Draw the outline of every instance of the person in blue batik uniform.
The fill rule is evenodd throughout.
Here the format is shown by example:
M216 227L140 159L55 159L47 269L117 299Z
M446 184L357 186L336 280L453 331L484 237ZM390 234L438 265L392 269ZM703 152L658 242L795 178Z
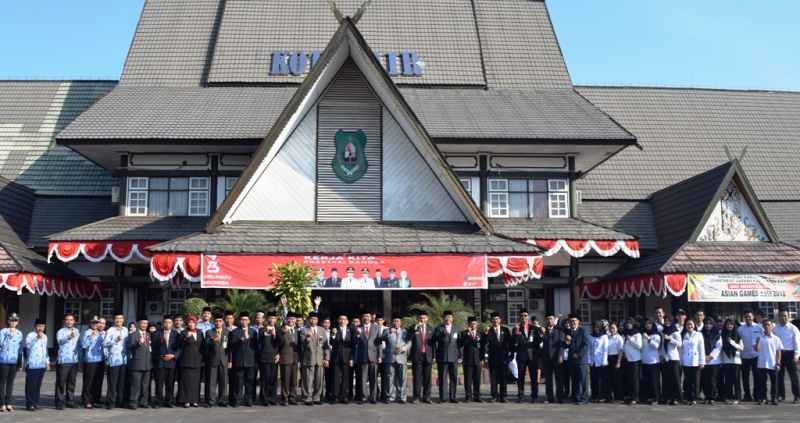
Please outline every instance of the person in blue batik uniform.
M26 403L26 409L29 411L35 411L39 410L40 390L45 372L50 370L50 365L47 344L47 337L44 333L45 329L45 322L41 319L35 319L35 331L28 334L25 341L27 357L25 389Z
M120 311L116 311L113 316L114 326L108 329L103 339L103 346L105 350L106 366L108 371L107 392L107 403L106 407L110 410L123 405L123 396L126 379L126 367L129 355L127 341L129 331L124 325L124 316Z
M104 332L99 326L100 320L99 316L93 316L90 322L90 328L85 331L81 339L81 344L84 352L83 387L81 396L84 407L90 409L97 406L102 396L101 391L105 369L105 357L103 345Z
M21 331L17 329L19 318L18 313L12 313L7 317L8 324L7 328L0 330L0 412L11 412L13 409L10 403L13 390L13 384L17 371L21 370L23 350L23 336Z
M56 337L58 345L58 355L56 369L55 406L56 410L64 410L64 395L66 392L66 406L69 408L74 408L74 395L77 373L77 369L82 358L82 349L80 341L80 333L78 329L74 327L75 319L74 314L66 313L63 319L64 326L57 332Z

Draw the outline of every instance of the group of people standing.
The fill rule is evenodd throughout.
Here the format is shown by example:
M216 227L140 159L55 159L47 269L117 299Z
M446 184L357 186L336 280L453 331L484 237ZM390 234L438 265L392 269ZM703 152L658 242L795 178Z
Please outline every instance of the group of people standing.
M785 398L783 379L788 372L795 404L800 400L796 365L800 356L800 330L788 321L788 312L780 312L778 323L745 309L743 325L731 320L706 318L700 311L690 320L682 309L670 318L658 307L653 318L634 317L618 322L596 321L588 331L575 314L562 323L553 313L546 313L543 327L523 308L519 313L519 326L504 326L498 313L491 314L491 323L481 329L476 318L470 316L467 329L454 325L452 312L444 311L442 325L431 327L426 313L420 313L413 327L403 328L403 318L394 316L386 327L382 316L365 313L360 316L339 315L335 322L311 312L306 319L285 309L283 325L279 325L276 312L255 312L252 324L248 312L213 315L210 308L203 309L202 319L177 316L162 316L160 328L150 328L145 316L126 329L122 313L114 313L112 326L107 328L105 319L95 315L82 335L75 326L75 317L67 313L57 337L55 409L76 408L74 396L78 366L83 364L82 406L88 409L100 407L104 377L107 385L105 408L198 407L201 401L201 379L205 382L204 403L209 406L279 405L298 405L298 386L304 404L341 403L432 403L432 370L435 364L438 376L438 403L457 403L458 365L463 367L465 401L482 402L481 374L488 363L491 402L507 403L507 379L510 362L517 368L517 403L526 402L526 377L529 384L531 402L539 402L539 377L545 378L545 398L540 402L586 404L590 401L607 403L690 404L704 403L754 401L777 404ZM3 413L14 411L10 402L15 374L25 366L26 410L38 411L42 378L50 366L44 322L37 318L34 331L25 337L17 328L19 315L10 314L7 328L0 331L0 404ZM408 362L412 365L413 389L410 399L406 392ZM751 396L749 376L752 370L756 379Z

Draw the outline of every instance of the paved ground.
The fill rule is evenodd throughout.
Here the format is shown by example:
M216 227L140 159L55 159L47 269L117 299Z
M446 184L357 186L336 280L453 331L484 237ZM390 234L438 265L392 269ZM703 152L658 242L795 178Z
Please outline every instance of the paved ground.
M53 391L56 374L52 371L47 373L42 389L41 411L30 412L24 411L24 372L18 373L14 393L15 413L0 413L0 420L26 422L53 422L110 421L116 423L159 421L199 423L229 421L233 419L240 422L275 420L336 423L377 422L393 422L402 423L422 421L451 422L505 422L570 421L613 422L617 423L651 421L715 421L738 422L769 421L798 421L800 405L782 403L778 406L761 406L751 403L735 406L720 405L666 406L591 404L583 406L548 404L516 404L516 386L509 386L509 404L474 403L419 405L382 404L372 405L333 405L274 407L207 408L142 410L117 409L110 411L104 409L88 410L82 408L58 411L53 408ZM488 397L488 386L483 386L484 397ZM77 393L81 388L81 377L79 373ZM459 395L463 395L463 388L459 387ZM545 391L542 384L539 395ZM434 399L438 392L434 386Z

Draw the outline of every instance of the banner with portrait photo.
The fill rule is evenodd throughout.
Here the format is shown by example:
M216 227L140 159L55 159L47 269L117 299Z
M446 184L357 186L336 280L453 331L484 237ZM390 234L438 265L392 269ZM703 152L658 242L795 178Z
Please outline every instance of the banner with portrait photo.
M777 302L789 302L800 301L800 274L709 274L689 273L687 280L689 301L737 302L764 301Z
M202 261L201 286L205 288L227 288L264 289L273 285L273 280L270 276L276 264L283 265L294 261L309 267L314 280L312 289L479 289L488 287L485 254L446 255L285 255L203 254Z

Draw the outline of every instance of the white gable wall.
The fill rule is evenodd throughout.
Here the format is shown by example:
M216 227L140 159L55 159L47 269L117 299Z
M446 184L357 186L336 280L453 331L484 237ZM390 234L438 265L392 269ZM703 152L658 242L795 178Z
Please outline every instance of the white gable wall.
M747 202L738 186L734 181L730 181L725 193L715 206L714 210L706 223L697 241L769 241L769 238Z

